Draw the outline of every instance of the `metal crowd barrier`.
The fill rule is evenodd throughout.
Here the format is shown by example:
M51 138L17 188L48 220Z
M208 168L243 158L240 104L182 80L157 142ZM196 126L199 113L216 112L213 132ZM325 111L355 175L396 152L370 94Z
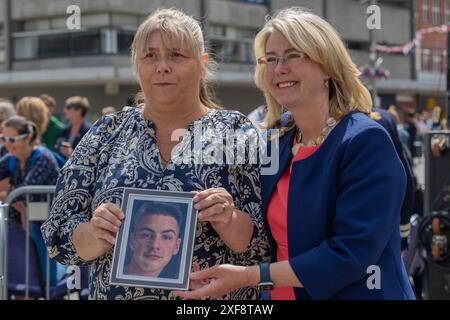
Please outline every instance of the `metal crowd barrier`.
M0 300L4 300L8 299L8 284L7 280L8 272L8 217L9 205L16 199L21 196L25 196L25 203L26 211L24 219L24 227L26 235L25 250L25 299L29 298L29 288L30 282L29 276L30 238L30 222L35 221L42 221L47 219L50 210L51 200L55 192L55 186L24 186L16 189L9 193L5 204L0 204L0 290ZM47 254L46 263L46 282L45 299L50 300L50 260ZM30 201L30 194L46 195L46 202Z
M7 204L0 204L0 300L7 300L7 283L6 279L7 275L6 276L7 264L7 241L8 237L7 233L8 225Z

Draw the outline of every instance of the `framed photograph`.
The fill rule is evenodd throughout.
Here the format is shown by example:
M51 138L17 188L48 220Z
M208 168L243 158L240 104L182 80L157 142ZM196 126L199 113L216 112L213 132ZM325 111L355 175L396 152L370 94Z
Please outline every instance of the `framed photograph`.
M114 252L110 280L110 284L114 285L169 289L174 290L187 290L189 286L189 273L191 268L197 218L197 211L193 206L193 198L196 193L188 192L179 192L156 190L125 188L122 203L122 208L125 218L119 231Z

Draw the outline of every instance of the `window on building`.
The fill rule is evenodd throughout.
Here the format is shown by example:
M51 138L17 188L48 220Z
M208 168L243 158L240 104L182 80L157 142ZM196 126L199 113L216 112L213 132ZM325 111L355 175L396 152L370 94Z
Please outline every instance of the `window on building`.
M81 15L81 28L106 27L112 24L120 27L126 26L137 27L140 21L139 20L140 16L133 15L119 14L100 13L96 14L89 14ZM67 18L69 16L60 16L49 19L35 19L22 22L23 26L20 30L14 30L17 31L37 31L66 28Z
M222 25L214 25L212 24L208 26L208 34L211 36L226 36L226 27Z
M445 22L445 23L449 23L450 21L450 0L445 0L444 5Z
M101 34L98 30L94 32L89 32L81 34L73 33L71 45L71 55L92 55L99 54L103 52L101 46Z
M423 49L422 52L422 71L430 71L430 50L428 49Z
M443 72L442 71L442 58L443 58L442 54L442 50L438 49L433 49L433 71L439 73Z
M106 13L101 13L97 14L93 14L83 15L81 17L81 27L83 28L98 27L102 27L109 26L110 24L110 14Z
M19 60L28 59L32 59L38 57L39 45L39 38L30 36L31 37L15 37L13 42L14 54L14 59Z
M126 27L132 27L137 28L139 23L139 16L122 14L114 14L116 13L112 14L112 24L113 26Z
M24 22L24 31L35 31L50 30L51 26L50 21L50 19L37 19L35 20L29 20Z
M50 25L51 29L67 29L67 17L58 17L56 18L52 18L50 21Z
M240 2L252 3L257 4L265 5L267 4L267 0L237 0Z
M428 23L429 21L429 0L423 0L422 7L422 11L423 23Z
M229 63L253 64L255 60L253 54L253 41L256 30L251 29L234 27L219 25L210 25L208 29L208 37L210 46L212 53L218 57L222 62Z
M64 56L70 56L70 37L68 37L66 33L61 35L57 35L41 36L38 39L38 57L44 58Z
M440 0L433 0L433 9L432 7L433 21L432 19L433 24L440 24L441 22L441 15Z
M134 37L134 32L130 31L120 30L117 34L117 39L118 53L126 54L130 54L130 50Z
M78 30L74 32L67 30L66 23L66 17L61 16L48 19L44 19L29 21L23 21L18 24L13 36L14 59L18 60L60 57L66 57L84 55L113 54L129 54L134 35L141 17L140 15L113 14L111 13L99 13L97 14L87 14L81 16L81 24L82 30Z

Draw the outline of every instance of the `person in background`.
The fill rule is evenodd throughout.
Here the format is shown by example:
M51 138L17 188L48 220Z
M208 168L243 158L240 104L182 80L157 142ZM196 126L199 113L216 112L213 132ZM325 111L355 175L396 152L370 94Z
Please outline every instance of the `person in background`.
M86 97L74 96L66 100L64 112L69 124L62 129L57 142L58 151L65 159L69 158L84 135L87 133L91 126L85 119L85 117L90 107L89 101Z
M447 119L445 118L444 117L441 121L440 127L441 125L441 130L443 130L448 131L449 129L447 123Z
M0 123L16 115L16 110L13 103L10 101L6 99L0 98ZM0 142L0 158L4 156L4 155L8 153L7 149L4 147L3 143ZM2 133L1 130L2 130L0 125L0 134Z
M373 108L370 117L381 125L388 132L396 150L398 156L405 170L406 176L406 189L400 213L400 226L401 242L400 249L402 252L408 248L408 238L411 228L410 219L414 212L414 205L416 188L417 182L413 170L413 162L411 154L407 146L407 139L404 145L401 141L398 130L397 121L400 121L399 117L395 110L395 106L388 111L380 108Z
M9 192L19 187L37 185L55 185L58 177L58 172L60 168L52 152L45 147L37 146L38 130L36 125L32 122L21 116L14 116L2 122L2 133L0 140L8 150L8 154L0 159L0 181L8 177L10 181L10 190L0 193L0 200L5 201ZM47 255L42 236L39 230L42 222L38 221L34 221L31 225L31 235L38 250L40 264L40 268L44 273L43 277L45 281L46 259ZM9 221L12 227L23 225L26 207L24 203L25 199L19 198L10 203L9 217ZM51 284L56 283L57 277L57 269L56 265L53 261L51 264ZM31 196L31 201L47 201L40 195ZM25 102L30 102L28 98Z
M37 137L35 141L36 145L42 145L41 140L42 134L46 131L49 121L49 115L48 110L43 100L37 97L24 97L18 101L16 105L17 115L22 116L36 125L37 129Z
M433 124L432 112L429 110L423 110L422 112L422 116L424 121L426 125L426 132L432 130Z
M431 122L431 130L441 130L441 114L442 110L440 106L435 106L432 113Z
M61 131L64 127L64 125L54 114L56 107L56 103L55 99L51 96L47 94L42 94L40 97L45 104L48 110L49 114L49 122L46 130L43 134L41 140L42 144L48 148L53 151L58 151L55 147L57 143L58 138L60 135Z
M404 120L404 126L409 135L408 144L408 148L411 152L413 158L417 156L417 152L415 146L415 142L417 138L420 138L418 134L420 132L419 127L421 122L420 118L420 114L417 113L413 111L409 111L406 116ZM425 127L425 123L422 123L424 127Z
M111 106L106 106L108 107L104 107L102 110L102 114L103 116L109 114L113 113L117 111L115 107Z
M127 96L126 100L126 104L125 106L131 107L135 107L139 104L137 100L136 102L136 96L140 94L131 94ZM142 104L142 101L141 102Z
M16 110L13 103L10 101L6 99L0 98L0 124L2 123L6 120L16 115ZM0 192L1 192L6 194L10 189L11 188L10 183L10 179L8 176L7 178L1 179L0 182ZM0 141L0 159L8 153L8 149L4 146L4 142ZM0 125L0 134L2 134L2 126Z
M411 151L412 152L409 148L408 144L409 140L409 134L404 125L402 121L395 105L390 105L387 111L388 111L392 118L394 119L400 140L402 144L411 155Z

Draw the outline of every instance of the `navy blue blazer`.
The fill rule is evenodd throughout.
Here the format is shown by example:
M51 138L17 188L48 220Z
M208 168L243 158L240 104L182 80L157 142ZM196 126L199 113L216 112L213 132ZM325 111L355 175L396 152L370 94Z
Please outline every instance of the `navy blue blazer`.
M373 111L378 112L381 117L377 122L385 128L391 138L400 160L405 170L407 182L406 185L406 191L400 214L400 219L401 247L402 251L408 247L407 241L410 231L410 219L414 211L414 194L416 189L412 165L408 160L408 158L405 152L398 133L397 126L395 121L388 111L384 110L385 109L374 108Z
M388 134L381 126L362 113L352 112L341 120L318 150L308 158L293 163L288 194L287 225L289 260L291 267L305 288L294 288L296 299L415 299L400 254L400 212L405 192L406 182L405 171ZM274 175L262 175L262 188L263 208L267 226L267 211L268 203L280 177L292 159L291 148L295 130L290 130L279 140L279 171ZM371 266L379 267L380 286L373 288L375 274ZM276 256L276 244L268 229L274 258Z

